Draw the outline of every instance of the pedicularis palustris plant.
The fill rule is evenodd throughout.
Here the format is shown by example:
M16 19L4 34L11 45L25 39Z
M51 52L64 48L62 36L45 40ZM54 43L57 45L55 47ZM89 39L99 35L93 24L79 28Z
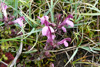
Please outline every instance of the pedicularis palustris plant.
M46 45L45 45L44 49L47 50L51 49L51 47L54 48L62 44L64 44L65 47L68 47L68 42L66 41L69 41L70 43L71 39L72 38L65 38L60 41L56 40L55 37L56 39L56 34L62 30L62 31L66 33L67 32L65 27L63 26L67 26L68 27L69 26L74 27L74 23L69 19L72 18L73 20L73 16L72 15L68 15L62 22L61 19L62 19L60 14L59 14L55 17L57 17L57 23L56 24L52 23L49 22L49 17L48 16L44 16L40 18L38 15L38 17L41 21L41 25L45 24L43 25L45 25L42 29L42 35L47 37ZM19 24L20 27L23 27L24 26L23 21L25 21L24 17L23 16L16 19L17 20L12 21L14 18L14 16L10 16L8 17L6 10L8 7L9 6L5 5L6 4L2 2L1 5L1 7L3 15L3 19L0 20L3 21L5 24L6 25ZM13 30L12 31L13 33Z
M65 27L65 26L68 27L69 26L74 27L74 23L70 20L70 18L73 19L73 16L71 15L69 15L63 20L62 21L63 17L62 19L61 14L57 14L56 19L57 17L57 19L56 23L50 23L49 18L48 16L39 17L39 16L36 18L40 19L41 23L41 25L45 25L44 26L42 29L42 35L47 37L46 43L44 49L45 50L46 50L45 54L48 58L49 57L52 55L47 51L50 50L51 50L57 47L62 44L64 44L65 47L68 47L68 42L72 41L71 40L71 38L64 38L61 40L57 39L57 34L60 33L61 35L61 31L62 32L66 33L67 31ZM8 7L5 3L2 2L1 4L2 14L3 12L3 17L4 18L0 19L0 21L4 22L5 26L4 24L5 28L7 25L9 27L11 25L18 24L20 27L24 27L24 25L23 21L25 21L25 18L22 16L16 19L15 18L14 16L9 15L9 18L7 12L6 11ZM11 29L11 33L14 34L19 35L17 34L15 33L19 33L17 32L13 29ZM14 19L16 20L13 20Z
M57 38L57 40L55 39L58 32L62 31L61 30L66 33L66 28L63 26L67 26L67 28L70 24L71 27L74 27L74 23L68 19L72 18L73 20L73 16L72 15L68 15L62 22L61 19L62 19L60 14L58 14L57 17L57 21L58 23L57 24L51 23L49 21L49 17L48 16L44 16L40 18L38 15L38 17L41 21L41 25L45 24L43 25L45 25L42 29L42 35L47 37L46 45L45 45L44 49L47 50L54 48L62 44L64 44L65 47L68 47L68 42L66 41L69 41L70 43L71 39L72 38L65 38L60 41L59 42ZM49 52L45 52L45 54L46 56L50 56L50 53Z

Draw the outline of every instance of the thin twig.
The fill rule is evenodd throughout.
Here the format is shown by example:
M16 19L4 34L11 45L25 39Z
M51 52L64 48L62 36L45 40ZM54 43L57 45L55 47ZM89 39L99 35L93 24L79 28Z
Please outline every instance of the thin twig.
M2 63L7 66L8 66L8 64L2 61L0 61Z
M70 47L58 50L48 50L48 52L55 52L53 53L58 54L65 53L67 50L67 52L70 51L74 50L78 47L77 46L73 46L71 47ZM92 44L87 44L89 43L85 44L81 44L83 45L79 47L79 48L91 45L93 45L94 43ZM100 42L95 42L95 43L96 44ZM44 52L45 52L45 51L44 50Z
M22 52L23 44L23 39L21 39L21 41L19 49L17 53L17 54L9 67L13 67L16 63L17 59L18 59Z
M100 16L97 16L97 30L100 30L99 29L99 20ZM98 31L98 37L100 43L100 35L99 37L100 32Z
M94 41L89 38L85 36L84 37L97 46L98 46Z
M29 50L27 51L29 51L33 50L37 43L38 39L38 34L36 32L37 36L36 37L36 41L32 48Z

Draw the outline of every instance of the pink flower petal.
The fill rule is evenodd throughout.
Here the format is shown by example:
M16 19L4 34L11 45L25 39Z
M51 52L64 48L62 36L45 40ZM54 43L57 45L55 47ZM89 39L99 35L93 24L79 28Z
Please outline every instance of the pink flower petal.
M71 39L72 38L66 38L63 40L69 41L70 43Z
M71 40L71 38L66 38L62 40L57 43L57 45L60 45L64 43L65 46L69 45L65 42L68 41L70 42Z
M44 16L44 17L47 21L49 18L48 16Z
M68 20L66 20L66 23L72 27L74 27L74 23L72 21Z
M48 26L46 26L42 28L42 35L45 36L47 35L48 30Z
M40 18L39 15L38 17L41 21L41 25L43 25L47 20L48 22L49 17L48 16L44 16Z
M54 29L53 28L49 26L52 34L53 32L54 34Z
M68 15L67 17L68 19L71 18L73 19L73 16L72 15Z
M6 9L8 8L7 5L4 5L6 4L2 2L1 5L2 11L4 15L5 19L7 19L7 14Z
M57 43L59 45L60 45L64 43L64 40L62 40Z
M65 48L66 47L68 47L68 42L64 41Z
M54 35L52 35L52 39L54 40L56 36Z
M72 27L74 27L74 23L73 22L69 20L69 18L73 18L73 16L72 15L68 15L65 19L58 27L60 28L65 25L67 26L70 25ZM63 31L65 31L64 29Z
M47 33L49 33L48 26L46 26L42 28L42 34L43 36L47 36ZM49 26L51 33L54 33L54 29L53 28Z
M24 26L23 21L25 20L23 16L13 21L14 23L18 23L22 28Z
M63 32L66 32L66 28L63 26L62 28Z

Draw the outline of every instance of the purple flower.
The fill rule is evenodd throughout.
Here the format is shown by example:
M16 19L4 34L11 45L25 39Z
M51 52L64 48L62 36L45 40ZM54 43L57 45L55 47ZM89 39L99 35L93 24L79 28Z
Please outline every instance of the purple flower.
M5 2L4 4L2 1L1 6L4 17L5 20L7 20L7 14L6 9L8 8L6 4L5 6Z
M63 26L62 28L63 32L66 32L66 28Z
M41 21L41 25L45 24L45 26L51 25L50 24L48 21L49 17L48 16L44 16L40 18L39 15L38 17Z
M60 24L62 25L66 25L64 24L69 25L72 27L74 27L74 23L68 19L71 18L73 19L73 16L71 15L67 15L69 16L65 18L65 20Z
M71 39L72 38L66 38L57 43L57 45L59 45L64 44L66 48L67 46L68 48L68 42L65 41L69 41L70 43Z
M51 43L53 39L54 41L55 35L52 35L53 32L54 34L54 29L53 28L49 26L46 26L42 28L42 34L43 36L47 36L48 39L47 40L48 44L50 41Z
M54 33L54 29L53 28L49 26L46 26L42 28L42 34L43 36L47 36L48 34L48 32ZM49 30L50 27L50 32Z
M23 15L22 17L18 18L12 22L19 24L21 28L22 27L24 26L23 22L25 19Z
M43 36L47 36L47 43L51 43L52 45L52 42L55 37L56 36L51 34L54 33L54 29L50 26L48 25L55 25L48 22L49 17L47 16L43 16L41 19L38 15L38 17L41 21L41 25L45 24L45 27L42 28L42 34Z
M68 26L69 25L72 27L74 27L74 23L73 22L69 20L69 18L73 18L73 16L72 15L68 15L68 17L66 17L64 21L58 26L58 28L62 28L63 31L66 32L66 27L65 29L64 25Z

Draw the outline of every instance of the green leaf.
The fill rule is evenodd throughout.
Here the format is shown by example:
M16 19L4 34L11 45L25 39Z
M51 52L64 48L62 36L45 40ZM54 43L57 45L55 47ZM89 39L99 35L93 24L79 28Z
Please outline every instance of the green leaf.
M92 16L96 16L100 15L100 13L82 13L78 15L83 15Z
M79 47L90 52L99 53L95 51L94 52L94 48L90 47ZM95 48L95 50L96 50L96 49ZM97 50L98 50L98 49L97 48Z
M22 39L20 37L16 37L16 38L5 39L1 39L0 42L0 43L8 41L19 41L16 39Z
M38 51L36 48L35 50L24 52L22 52L27 54L28 53L33 53Z
M70 59L68 61L64 66L65 67L66 67L66 66L74 57L77 53L78 49L78 47L74 52Z
M1 23L0 26L4 25L4 23Z
M100 48L91 48L94 50L100 51Z
M31 31L31 33L30 31L24 39L31 35L32 33L36 33L41 31L41 29L37 30L36 31L34 27Z

